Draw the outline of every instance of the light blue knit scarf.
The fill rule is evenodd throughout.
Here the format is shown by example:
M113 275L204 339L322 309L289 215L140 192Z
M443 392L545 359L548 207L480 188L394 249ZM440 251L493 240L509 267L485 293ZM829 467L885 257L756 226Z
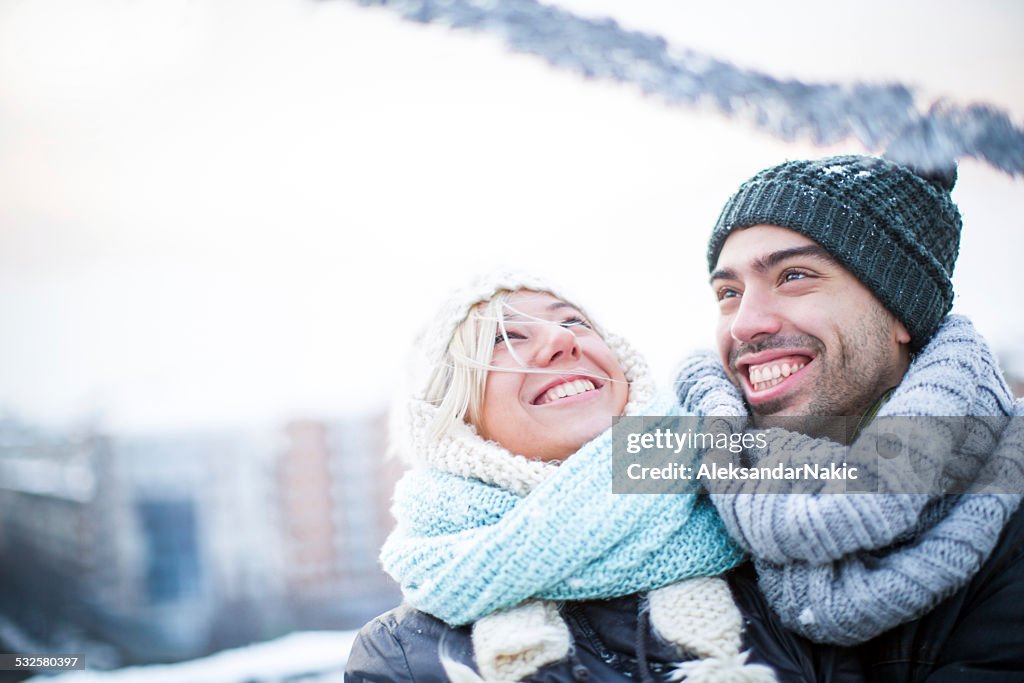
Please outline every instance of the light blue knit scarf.
M670 495L625 495L612 493L612 438L610 429L569 457L560 467L525 496L480 481L422 467L409 471L396 486L393 510L398 525L381 550L383 568L400 584L407 602L453 625L471 623L490 613L535 598L574 600L614 597L651 590L693 577L715 576L737 565L743 559L707 497L689 493ZM641 415L677 415L679 405L669 396L648 405Z
M1021 496L1005 494L895 494L860 495L840 494L744 495L766 490L764 480L733 480L711 495L731 534L753 555L763 593L787 626L816 641L847 645L863 642L887 630L924 614L967 583L990 555L1008 519L1018 506ZM1024 460L1024 420L1024 402L1015 403L989 347L964 317L949 316L929 344L914 359L904 379L881 410L879 416L1001 416L1001 431L972 430L950 435L947 445L957 462L974 463L979 470L994 464L1019 484ZM727 379L716 356L691 357L684 365L677 384L683 410L706 416L745 416L748 410L736 387ZM850 447L777 429L769 430L769 448L745 453L755 466L778 462L798 449L823 463L843 462L845 453L870 437L868 428ZM770 490L779 492L777 480Z

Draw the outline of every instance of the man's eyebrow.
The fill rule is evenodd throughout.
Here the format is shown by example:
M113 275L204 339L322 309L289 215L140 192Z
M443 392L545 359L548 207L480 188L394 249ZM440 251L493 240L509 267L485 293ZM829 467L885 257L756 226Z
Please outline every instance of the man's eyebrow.
M716 280L723 279L729 280L730 279L737 279L735 271L728 269L718 269L711 273L709 278L709 282L712 283Z
M789 259L802 256L816 258L832 263L837 263L829 252L817 244L812 244L803 246L780 250L752 260L752 268L759 273L764 273L781 263ZM737 279L737 275L734 270L726 268L714 271L708 281L713 282L718 279Z
M794 257L808 256L826 261L830 263L835 263L835 259L823 248L820 245L814 244L791 248L773 252L763 257L754 260L753 265L754 269L761 273L766 272L780 263Z

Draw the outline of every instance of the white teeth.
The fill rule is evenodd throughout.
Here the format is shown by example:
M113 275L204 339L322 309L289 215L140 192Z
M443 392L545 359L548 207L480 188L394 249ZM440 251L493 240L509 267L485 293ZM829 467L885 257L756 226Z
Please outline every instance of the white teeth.
M538 404L550 403L569 396L572 396L589 391L595 390L595 386L590 380L574 380L559 385L547 390L541 400L538 401Z
M757 391L762 391L768 388L770 388L780 383L783 378L779 377L781 378L776 378L767 380L763 382L756 384L754 388Z
M749 378L754 391L762 391L776 385L791 375L797 372L805 366L805 363L781 363L783 364L767 367L762 367L749 370Z

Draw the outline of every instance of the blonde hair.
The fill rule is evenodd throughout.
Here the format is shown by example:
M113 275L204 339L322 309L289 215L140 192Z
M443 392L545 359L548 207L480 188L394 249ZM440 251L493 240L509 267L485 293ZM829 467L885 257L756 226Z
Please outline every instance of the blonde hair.
M430 435L435 438L443 434L457 422L464 421L474 425L480 425L488 371L492 369L491 362L499 329L504 330L504 316L510 297L518 291L539 291L523 289L513 290L499 289L494 296L471 307L465 318L454 330L442 360L431 370L424 399L439 408ZM586 317L583 309L550 292L544 292L570 304ZM604 339L604 332L587 317L591 327ZM521 361L523 372L545 372L528 370Z
M431 431L434 438L444 433L456 422L466 420L477 425L480 415L488 371L504 306L513 292L501 289L491 300L475 304L454 331L443 358L431 373L424 398L430 403L438 406L437 419Z

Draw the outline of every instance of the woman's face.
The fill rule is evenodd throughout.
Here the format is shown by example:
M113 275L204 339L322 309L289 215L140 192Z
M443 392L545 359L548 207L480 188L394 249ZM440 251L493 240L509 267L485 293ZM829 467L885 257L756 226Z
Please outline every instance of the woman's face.
M506 305L504 332L499 324L490 370L487 376L478 429L483 437L495 441L510 451L532 459L562 460L611 426L612 417L622 414L628 399L628 384L617 357L580 311L550 294L522 290L511 295Z

